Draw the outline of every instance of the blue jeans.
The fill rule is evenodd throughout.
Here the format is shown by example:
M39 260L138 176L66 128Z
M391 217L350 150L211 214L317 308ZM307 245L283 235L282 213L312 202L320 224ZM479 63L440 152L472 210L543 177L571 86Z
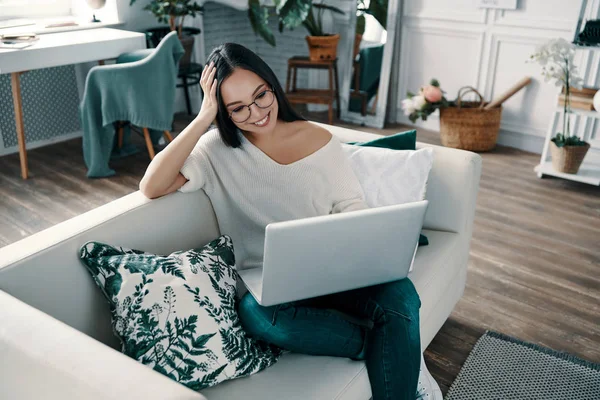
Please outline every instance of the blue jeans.
M262 307L248 292L239 302L239 315L242 325L249 335L290 351L304 354L346 357L356 360L365 360L374 400L414 400L417 389L421 358L419 317L420 299L412 282L407 278L402 280L270 307Z

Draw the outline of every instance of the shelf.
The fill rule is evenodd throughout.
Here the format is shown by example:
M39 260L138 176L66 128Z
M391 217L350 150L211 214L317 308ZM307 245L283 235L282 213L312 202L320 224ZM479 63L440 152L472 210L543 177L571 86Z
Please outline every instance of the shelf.
M600 164L593 163L584 161L581 166L577 174L570 174L558 172L553 168L551 161L547 161L538 165L533 169L539 174L548 175L561 178L593 185L600 186Z
M578 45L574 45L576 50L585 50L600 51L600 45L596 46L590 46Z
M582 116L600 119L600 112L599 112L595 110L585 110L572 108L571 111L574 114L580 115ZM563 106L557 106L555 111L558 112L562 113L564 110Z

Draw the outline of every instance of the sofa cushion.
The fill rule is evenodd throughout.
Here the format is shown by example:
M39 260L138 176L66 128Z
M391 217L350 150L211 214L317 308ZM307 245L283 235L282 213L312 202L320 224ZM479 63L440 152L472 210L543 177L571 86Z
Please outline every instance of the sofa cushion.
M118 248L95 242L88 242L81 249L80 255L92 276L109 301L113 315L113 329L122 342L122 352L163 374L195 390L213 386L225 380L247 375L262 370L275 362L281 353L279 349L257 341L245 335L238 318L236 308L236 283L235 259L231 239L224 235L200 249L175 252L167 256L154 255L137 250Z
M428 148L415 151L407 150L403 151L386 148L387 145L405 145L405 138L399 142L394 140L387 142L383 138L364 143L359 147L347 144L342 144L343 151L349 156L352 167L360 182L366 197L367 204L371 207L376 207L413 202L424 199L428 177L433 163L433 150ZM429 245L428 238L420 233L419 240L419 246Z
M412 130L401 132L387 136L385 136L372 140L364 142L348 142L348 144L364 147L378 147L396 150L416 150L416 130ZM418 245L421 246L425 246L429 244L427 237L420 233Z
M408 131L396 133L388 136L384 136L376 139L365 142L350 142L347 144L351 144L359 146L375 147L379 147L397 150L416 150L416 130L413 129Z
M367 204L371 207L377 207L414 202L425 199L426 184L433 161L433 150L429 148L413 151L408 150L404 151L372 147L360 147L346 144L342 144L342 149L349 158L352 167L364 191Z

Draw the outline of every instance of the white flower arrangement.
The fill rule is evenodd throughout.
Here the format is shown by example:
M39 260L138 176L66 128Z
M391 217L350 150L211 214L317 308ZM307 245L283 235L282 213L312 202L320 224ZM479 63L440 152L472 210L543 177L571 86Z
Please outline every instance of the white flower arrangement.
M570 122L567 116L571 111L571 88L581 88L583 83L583 78L579 77L577 67L574 62L575 46L564 39L560 38L551 40L536 49L536 52L530 56L530 60L539 63L542 67L542 72L545 82L549 82L553 80L557 87L565 86L565 98L563 114L563 132L556 135L552 140L559 148L565 145L586 145L578 136L570 136Z
M403 100L401 105L405 115L414 123L418 119L420 118L425 121L429 115L439 108L446 107L450 105L444 96L439 83L436 79L432 79L429 85L420 88L419 92L415 94L407 91L407 98Z

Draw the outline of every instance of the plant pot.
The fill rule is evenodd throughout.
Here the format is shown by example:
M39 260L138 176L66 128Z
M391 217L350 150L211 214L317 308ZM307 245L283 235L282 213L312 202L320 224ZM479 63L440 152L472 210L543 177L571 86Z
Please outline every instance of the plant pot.
M309 48L309 59L312 61L335 60L337 57L337 47L340 37L339 33L334 35L324 36L306 36L306 40L308 44Z
M582 146L565 146L559 147L552 141L550 145L552 160L552 164L554 169L559 172L571 174L577 174L577 173L590 146L589 142Z
M356 60L356 58L360 50L360 46L362 39L363 35L361 34L355 34L355 38L353 52L353 56L352 61Z
M191 58L193 50L194 44L194 36L184 34L180 37L180 41L183 47L185 52L180 61L179 65L182 67L188 66L191 62Z

